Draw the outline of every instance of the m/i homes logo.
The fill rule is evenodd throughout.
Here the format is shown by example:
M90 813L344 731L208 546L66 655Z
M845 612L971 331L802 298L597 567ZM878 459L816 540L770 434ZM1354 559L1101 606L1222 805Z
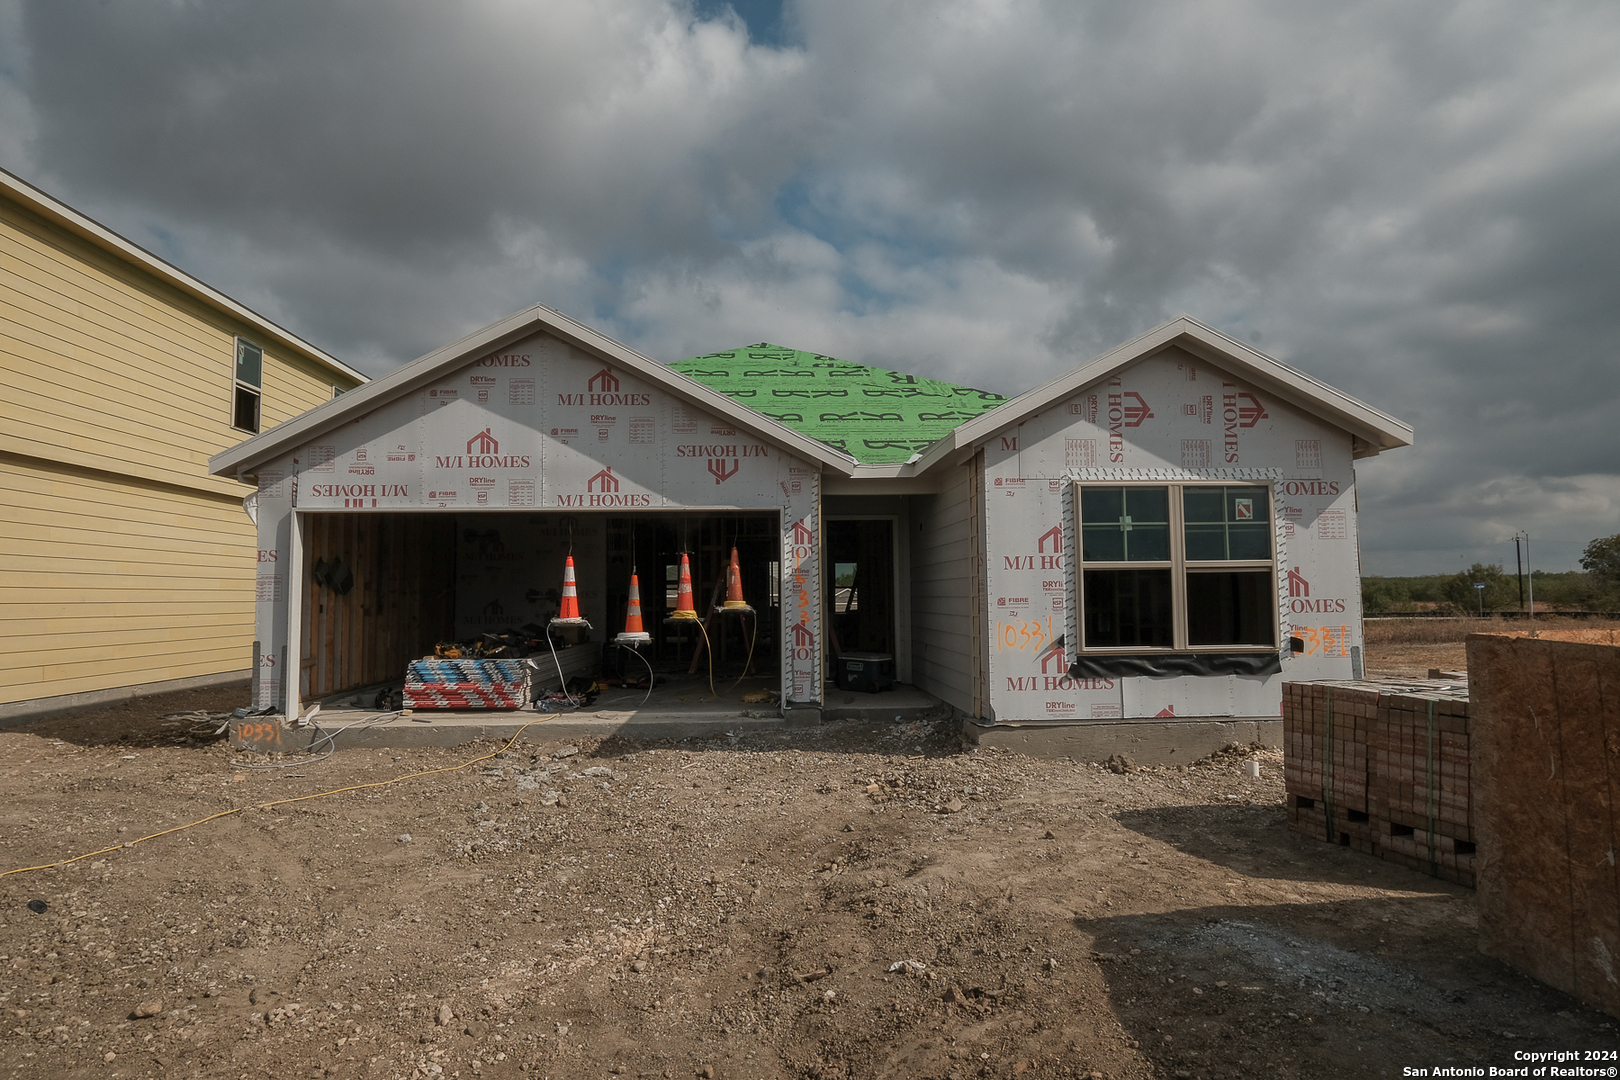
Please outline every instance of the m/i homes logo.
M1239 391L1235 384L1223 383L1222 406L1222 417L1224 428L1224 459L1226 464L1235 464L1240 462L1239 429L1253 429L1262 420L1269 419L1269 415L1258 397L1250 391Z
M1107 397L1107 420L1109 432L1109 462L1117 464L1124 460L1124 443L1123 428L1140 428L1146 420L1153 418L1154 414L1143 396L1139 392L1123 390L1120 380L1114 379L1109 382Z
M1311 589L1309 581L1302 575L1299 567L1295 566L1287 572L1286 577L1289 594L1289 610L1294 613L1341 613L1346 611L1346 601L1341 598L1311 598Z
M435 455L435 466L440 469L467 469L474 470L508 468L529 468L531 458L527 455L501 455L498 439L492 434L491 429L486 427L467 441L465 455Z
M609 367L605 366L587 379L585 393L557 393L557 404L565 406L645 406L651 404L651 395L646 393L620 393L620 380Z
M611 465L588 477L584 493L559 493L557 506L599 508L651 506L651 495L642 493L620 493L620 479L613 474Z

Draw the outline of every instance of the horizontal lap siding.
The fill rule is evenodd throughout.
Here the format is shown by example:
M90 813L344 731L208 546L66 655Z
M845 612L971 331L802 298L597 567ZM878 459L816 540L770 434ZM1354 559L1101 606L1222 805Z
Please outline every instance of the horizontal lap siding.
M0 460L0 590L0 641L4 641L8 660L0 670L0 703L189 677L251 670L256 545L251 524L237 501Z
M231 427L235 334L266 346L261 417L265 428L331 399L332 385L354 385L311 356L278 354L249 325L7 200L0 200L0 650L0 703L251 670L256 538L240 503L249 487L207 474L208 457L248 438Z
M137 270L6 205L0 203L0 450L115 472L137 471L141 476L224 493L236 485L207 475L208 457L248 437L231 428L235 332L230 321ZM330 399L332 384L349 385L302 357L290 362L266 348L262 410L265 428Z
M919 687L966 712L973 713L973 677L976 648L973 630L975 565L972 555L972 494L969 469L959 468L954 479L939 494L918 499L911 563L913 659L913 682Z

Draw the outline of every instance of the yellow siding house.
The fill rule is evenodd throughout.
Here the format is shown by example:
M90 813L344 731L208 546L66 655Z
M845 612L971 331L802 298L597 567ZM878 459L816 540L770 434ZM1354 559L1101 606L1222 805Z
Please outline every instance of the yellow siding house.
M0 722L144 692L249 678L255 664L253 640L256 539L239 482L208 475L208 457L365 381L363 375L17 178L0 170Z

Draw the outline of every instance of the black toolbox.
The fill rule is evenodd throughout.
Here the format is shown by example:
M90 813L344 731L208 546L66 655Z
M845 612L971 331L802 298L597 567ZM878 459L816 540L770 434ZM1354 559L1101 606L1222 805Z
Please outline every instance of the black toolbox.
M835 683L842 690L875 693L889 689L894 681L894 664L892 655L860 652L845 652L835 659Z

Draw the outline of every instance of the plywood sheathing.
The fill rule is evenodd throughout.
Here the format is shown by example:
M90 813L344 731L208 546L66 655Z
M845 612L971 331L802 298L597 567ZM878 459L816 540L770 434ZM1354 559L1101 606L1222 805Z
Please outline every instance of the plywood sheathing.
M454 636L455 520L431 515L310 514L305 523L306 566L339 559L353 572L354 584L346 594L316 584L307 572L301 586L304 591L300 695L311 699L381 682L404 681L408 662L431 653L434 643Z
M1523 634L1471 634L1466 644L1474 694L1474 765L1481 856L1479 899L1482 950L1613 1015L1620 1015L1620 894L1615 809L1620 802L1620 651L1612 631L1560 631L1531 638Z

